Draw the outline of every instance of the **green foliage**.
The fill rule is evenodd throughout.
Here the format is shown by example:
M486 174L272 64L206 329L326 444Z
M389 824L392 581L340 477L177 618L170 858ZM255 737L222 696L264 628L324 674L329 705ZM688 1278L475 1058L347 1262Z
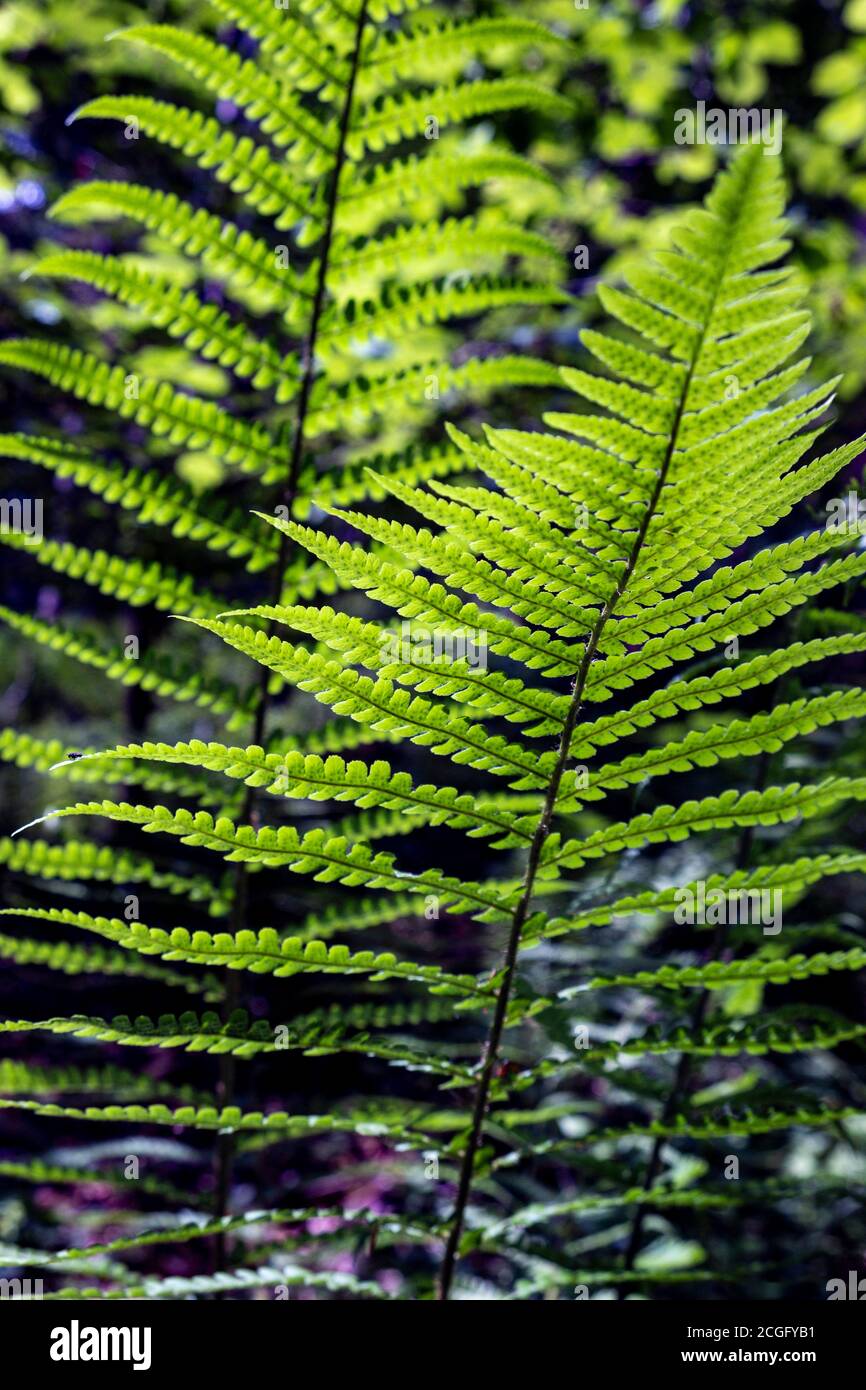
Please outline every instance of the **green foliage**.
M71 938L0 936L0 957L84 980L103 975L201 996L215 1011L59 1015L0 1021L0 1033L112 1046L224 1059L220 1082L192 1092L139 1073L9 1071L0 1108L46 1122L182 1129L217 1155L214 1220L48 1254L13 1248L10 1258L64 1275L64 1262L270 1224L292 1228L321 1214L276 1206L228 1216L231 1165L284 1141L367 1139L421 1171L430 1150L459 1181L454 1211L433 1193L395 1215L388 1238L414 1247L407 1296L447 1295L493 1250L517 1298L587 1284L715 1281L714 1268L636 1266L646 1216L787 1200L790 1188L761 1178L730 1194L711 1182L723 1139L828 1130L863 1118L843 1060L865 1027L797 1000L763 1013L764 989L864 969L862 946L803 952L787 921L817 883L864 870L839 818L866 798L857 768L808 765L816 734L835 750L866 705L860 685L787 691L783 681L831 678L866 647L856 623L800 640L791 625L813 598L861 581L866 569L859 527L804 525L800 505L855 461L864 439L809 458L835 388L797 356L808 330L802 278L776 266L789 247L780 168L758 148L743 149L659 254L598 295L617 327L584 335L596 372L512 355L456 355L452 320L472 319L492 339L520 305L550 315L562 304L554 246L516 223L505 185L549 186L549 177L507 148L471 149L460 124L527 107L557 120L574 110L550 78L570 44L521 17L416 16L412 5L304 0L289 14L262 0L214 0L219 17L260 41L254 60L202 32L139 24L122 36L184 75L171 79L240 107L257 133L236 136L196 108L144 97L97 97L75 115L122 121L195 162L234 196L237 221L145 185L97 180L67 192L52 212L68 228L94 218L144 228L143 254L48 250L37 273L90 286L226 375L220 404L86 344L26 338L0 344L0 364L35 374L93 408L93 449L38 435L4 435L0 448L133 517L156 555L3 534L18 553L147 615L164 647L128 661L113 633L4 611L5 622L42 649L197 712L200 726L176 709L151 739L135 726L113 745L89 732L84 750L9 729L0 736L3 760L99 789L33 818L65 838L0 841L0 861L14 883L4 920ZM116 1277L102 1297L210 1296L286 1283L363 1299L388 1296L378 1279L333 1273L313 1240L290 1267L247 1245L250 1264L181 1279ZM671 915L701 894L728 908L748 894L781 894L785 928L754 938L757 921L727 921L708 960L697 921L662 960ZM607 1266L565 1246L525 1282L524 1229L569 1230L586 1215L603 1251L615 1208L632 1209L632 1249ZM545 430L475 424L482 394L555 386ZM319 1100L313 1059L335 1056L370 1062L371 1092ZM755 81L789 32L777 29L726 55L731 91ZM176 451L218 465L227 496L210 500L171 471ZM302 1082L260 1090L233 1062L273 1064L285 1050ZM786 1099L781 1062L818 1052L834 1067L832 1088L815 1071ZM431 420L463 390L470 418L444 442ZM116 913L117 889L142 884L152 924ZM235 1006L250 983L269 991L274 1025ZM615 68L617 26L607 16L589 42ZM652 138L634 123L607 123L608 148ZM681 1085L687 1058L710 1064L706 1095ZM560 1163L600 1189L561 1199ZM140 465L123 450L129 423L151 436ZM408 924L418 939L383 951L379 938ZM66 838L67 823L85 820L106 842ZM243 224L249 210L287 240L279 245ZM361 929L375 944L360 951L334 939ZM49 882L64 905L33 897L33 878ZM119 836L152 834L149 859ZM48 1162L19 1166L22 1182L52 1172ZM712 723L707 710L727 700L744 706ZM204 296L204 281L219 283L231 309ZM444 138L420 147L432 111ZM739 643L760 634L768 643L740 659ZM464 61L481 56L485 75L465 78ZM98 1296L62 1283L48 1297ZM329 1212L341 1235L359 1216ZM134 786L164 799L127 801ZM224 913L225 931L199 925Z

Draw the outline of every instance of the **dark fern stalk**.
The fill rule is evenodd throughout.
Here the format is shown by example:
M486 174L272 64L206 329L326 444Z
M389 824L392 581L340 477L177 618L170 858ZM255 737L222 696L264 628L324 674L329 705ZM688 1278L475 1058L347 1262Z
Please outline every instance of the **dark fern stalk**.
M351 117L359 60L367 22L368 0L361 0L350 64L350 71L340 118L337 148L326 200L325 226L319 250L316 283L310 320L301 355L302 372L291 451L281 502L287 516L293 516L305 443L305 425L316 368L315 355L320 320L326 294L331 248L340 181L346 157L346 143ZM232 1133L220 1136L215 1157L216 1178L214 1211L217 1218L226 1214L231 1182L231 1172L235 1141ZM236 868L231 923L232 932L242 931L246 923L248 907L248 876L246 867L242 861ZM268 671L262 667L259 677L251 744L258 745L263 741L268 709ZM292 543L285 532L280 537L272 587L271 602L277 604L283 593L285 574ZM221 1060L219 1095L224 1106L233 1103L237 1060L230 1054ZM227 1022L240 1003L238 972L227 971L224 1007ZM215 1237L215 1268L221 1268L226 1258L225 1236L221 1230ZM251 785L246 791L241 810L242 820L253 818L255 790Z
M569 762L572 737L583 707L586 681L605 628L634 571L668 473L695 363L703 340L702 336L698 340L684 384L665 457L617 587L605 604L588 637L575 682L540 820L532 841L521 896L512 920L490 1032L486 1043L469 1136L461 1167L455 1208L444 1253L439 1292L440 1300L448 1300L467 1205L471 1189L475 1158L480 1142L516 966L521 934L529 914L542 852L551 830L555 805L564 773Z
M302 467L309 446L344 427L354 437L373 432L377 414L413 415L393 407L394 391L417 396L417 383L399 367L343 384L343 363L370 334L407 338L413 327L425 330L437 369L448 360L447 318L528 301L553 305L564 297L548 283L556 249L510 224L503 207L481 208L482 217L442 222L443 245L461 271L461 283L431 281L423 259L438 250L438 228L405 226L403 209L421 190L454 209L454 190L483 186L487 179L546 181L533 165L499 148L460 160L401 157L386 165L373 155L416 134L426 103L409 84L437 82L435 106L452 123L530 103L564 111L564 103L533 81L494 78L465 88L445 71L454 51L471 56L493 41L519 53L524 44L563 45L539 26L518 19L449 22L430 14L413 29L415 4L374 2L381 32L370 36L371 2L334 6L330 0L303 0L291 16L264 0L214 0L219 13L259 41L261 62L248 62L207 38L162 25L137 26L127 37L186 69L205 90L234 99L279 147L276 161L265 139L238 138L198 112L148 98L99 98L75 114L140 122L144 133L191 156L233 188L252 211L293 230L308 220L318 227L313 272L286 275L288 290L277 284L268 243L175 198L137 185L96 181L76 187L54 210L73 222L92 215L131 218L200 262L200 269L244 293L248 284L275 301L299 346L296 357L246 324L165 282L140 274L118 258L64 250L41 259L40 274L81 280L142 314L265 393L254 424L158 382L144 381L138 406L121 396L122 368L110 368L96 355L40 341L3 345L5 362L38 373L96 406L107 406L176 442L208 447L219 458L280 484L279 502L289 518L311 491ZM3 451L66 476L140 515L248 560L250 570L269 572L271 602L333 590L329 572L314 567L290 579L292 538L280 533L272 557L244 520L201 502L169 478L112 467L54 440L6 435ZM47 545L38 558L113 593L126 585L134 600L181 613L214 611L218 604L191 578L154 565ZM229 713L232 728L250 721L252 745L262 743L272 702L267 669L242 701L231 688L175 673L171 658L145 674L145 688ZM557 375L542 362L506 356L472 359L449 375L455 389L546 383ZM141 688L124 668L92 643L3 612L11 626L123 678L136 698ZM228 1209L235 1142L230 1125L216 1138L214 1158L214 1266L226 1263L226 1231L220 1223ZM459 449L409 449L377 461L404 478L446 475L463 462ZM207 894L237 939L248 923L248 873L243 859L233 865L228 892ZM335 473L334 494L356 500L369 493L363 463ZM475 260L522 260L527 280L464 273ZM237 1056L223 1049L216 1095L224 1111L233 1108ZM365 276L364 229L393 224L378 242L383 276ZM223 1027L229 1028L241 996L239 972L229 970L222 1003ZM291 427L272 431L266 393L291 402ZM242 819L257 821L256 784L252 779L235 803ZM129 796L138 782L171 792L173 781L136 777L127 764ZM363 68L365 106L353 130L351 117ZM304 106L308 91L321 99L324 121ZM13 737L10 747L40 759L42 752ZM70 845L69 860L88 870L81 846ZM288 434L288 466L276 463ZM448 56L441 76L434 55ZM359 411L371 421L359 431Z

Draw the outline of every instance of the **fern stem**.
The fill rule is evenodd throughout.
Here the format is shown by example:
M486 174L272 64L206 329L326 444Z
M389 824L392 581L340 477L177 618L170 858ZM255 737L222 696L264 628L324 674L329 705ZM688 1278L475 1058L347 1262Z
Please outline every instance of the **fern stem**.
M349 76L340 118L338 140L328 193L325 225L320 245L317 279L309 323L301 351L303 369L291 450L281 501L290 518L294 508L305 440L305 426L316 369L315 354L320 322L327 291L327 280L340 183L346 156L346 149L369 0L362 0L358 15ZM228 1208L235 1144L233 1135L224 1135L218 1141L215 1159L215 1184L214 1211L216 1218L225 1216ZM248 878L245 864L240 862L235 877L229 929L234 935L244 928L247 916ZM268 684L270 673L266 667L261 667L251 737L251 744L262 745L269 704ZM272 572L271 603L276 604L281 600L292 541L283 532ZM219 1089L222 1107L232 1104L236 1080L236 1059L230 1054L221 1059ZM238 1006L240 998L239 974L228 971L222 1009L227 1016ZM220 1232L214 1242L214 1269L221 1269L226 1259L226 1237ZM247 822L254 817L255 788L249 787L244 797L241 820Z
M448 1300L472 1181L475 1159L479 1147L516 967L521 933L528 915L542 852L551 828L555 804L570 754L571 740L582 708L586 680L604 630L633 573L670 467L694 365L699 349L698 345L682 391L668 449L620 580L601 610L587 642L573 686L571 699L541 815L533 837L521 893L512 921L502 969L503 976L488 1037L484 1049L481 1074L475 1098L469 1137L461 1166L456 1202L440 1275L439 1300Z
M461 1166L455 1206L440 1273L438 1296L441 1302L449 1297L473 1176L476 1155L479 1148L515 972L522 930L528 915L543 848L551 829L555 804L569 758L572 736L582 709L586 681L604 630L634 572L671 466L695 370L715 306L727 262L727 253L722 259L702 329L696 339L683 382L664 458L620 579L601 610L589 636L573 686L571 699L539 822L532 840L521 895L513 916L502 968L502 979L490 1028L484 1048L481 1073L474 1103L470 1131Z

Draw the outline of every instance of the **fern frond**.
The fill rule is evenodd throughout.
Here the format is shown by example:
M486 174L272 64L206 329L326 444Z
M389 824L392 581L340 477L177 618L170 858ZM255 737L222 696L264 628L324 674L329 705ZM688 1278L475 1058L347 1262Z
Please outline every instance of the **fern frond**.
M216 713L231 713L230 727L248 719L248 698L228 683L194 670L161 654L143 654L136 660L128 660L115 649L107 649L88 633L65 628L0 607L0 620L46 648L60 652L88 667L104 672L107 677L127 686L139 686L180 702L190 702ZM139 602L152 602L159 609L180 608L182 604L172 602L178 596L162 587L154 589L152 575L149 569L145 574L149 584L132 591L135 598L143 592L152 596ZM113 577L132 571L128 579L134 581L138 566L134 561L128 567L117 557L104 557L104 592L114 596ZM74 557L77 562L81 560L80 552Z
M282 939L270 928L257 933L246 931L234 936L227 933L190 932L181 927L169 932L137 922L109 919L64 909L0 909L0 914L46 920L92 932L132 950L170 960L215 965L284 977L307 971L350 975L361 974L373 979L400 978L425 985L433 994L454 994L465 998L482 1000L490 997L490 991L471 976L450 974L434 966L424 966L398 960L392 953L350 952L346 946L325 947L324 943L293 938Z
M215 977L199 977L183 974L147 960L139 960L132 952L69 942L51 942L18 937L0 936L0 958L21 966L36 965L71 976L96 975L139 978L160 983L209 1000L220 998L220 987Z
M181 875L161 870L150 859L132 852L72 840L56 845L0 837L0 864L11 872L53 880L88 880L124 886L128 883L141 883L175 896L189 896L190 902L207 903L214 915L221 914L225 905L218 891L209 879L198 876Z
M566 51L570 41L532 20L502 17L483 18L463 20L445 19L399 33L382 30L376 34L363 57L359 77L359 90L366 97L378 95L407 79L428 81L435 65L444 60L457 71L468 61L479 55L489 58L490 52L520 50L528 46Z
M284 166L273 159L267 148L248 137L237 138L216 120L197 111L171 103L140 96L101 96L83 104L67 119L67 124L80 119L114 119L128 125L132 120L149 137L180 151L195 160L201 168L214 171L214 176L242 198L256 213L273 218L276 228L289 227L310 213L309 191L300 186ZM296 277L292 277L294 291L302 292Z
M394 410L430 414L431 406L425 394L429 373L442 393L460 393L482 400L491 394L509 387L558 385L558 372L549 364L529 356L498 355L491 357L470 358L458 367L438 358L419 367L404 368L370 380L360 376L337 388L325 375L314 385L308 422L311 436L342 428L356 429L359 423ZM377 485L373 478L362 497L375 496ZM265 481L272 481L276 474L265 474Z
M414 785L409 773L392 771L388 763L381 759L369 765L357 760L349 763L334 754L326 759L292 750L266 754L261 747L240 748L198 741L188 744L171 745L150 743L121 745L104 756L173 763L215 771L278 795L301 799L351 801L364 808L377 806L423 814L428 824L445 824L473 835L497 835L500 847L529 842L530 835L521 831L508 814L496 814L496 803L460 793L456 788Z
M382 1060L399 1067L442 1077L452 1085L472 1082L472 1069L433 1056L423 1045L410 1046L366 1033L347 1034L336 1028L306 1028L304 1032L259 1020L250 1025L245 1015L231 1018L225 1025L214 1012L198 1017L191 1013L179 1016L163 1015L156 1022L146 1017L119 1016L109 1020L79 1016L32 1021L0 1020L0 1033L43 1032L60 1036L69 1036L134 1047L149 1047L250 1058L259 1054L290 1050L309 1056L354 1053ZM74 1085L75 1077L61 1087L46 1085L45 1089L112 1091L110 1075L107 1086L101 1076L93 1074L87 1086ZM156 1094L154 1083L149 1078L131 1077L136 1093ZM9 1092L10 1087L4 1084L4 1072L0 1064L0 1092ZM17 1089L33 1091L34 1085L21 1084ZM16 1079L25 1084L26 1075Z
M445 713L424 697L399 690L383 677L375 681L339 664L242 625L202 619L196 621L254 660L294 682L300 689L310 689L318 701L330 705L338 714L350 716L377 732L396 732L444 757L516 779L512 784L517 791L541 784L546 759L502 738Z
M440 86L420 96L405 93L395 97L387 95L361 109L346 143L350 159L357 161L368 151L379 152L401 141L423 133L430 111L435 112L440 126L498 112L517 109L526 110L534 109L551 116L568 117L572 112L572 102L529 79L505 77L476 81L459 86Z
M590 1140L593 1144L640 1137L663 1137L695 1140L721 1138L731 1135L761 1135L796 1127L811 1128L824 1128L863 1114L855 1107L822 1108L815 1110L802 1107L795 1110L742 1111L705 1119L681 1114L669 1123L657 1121L646 1125L635 1125L617 1129L611 1128L593 1132Z
M0 1098L0 1109L20 1110L51 1118L74 1119L103 1123L130 1122L205 1131L222 1130L233 1132L257 1131L278 1132L285 1138L301 1138L311 1134L344 1132L376 1135L421 1144L425 1138L425 1129L419 1118L417 1126L385 1119L369 1120L364 1112L335 1115L307 1115L276 1111L265 1114L261 1112L243 1112L237 1107L227 1107L219 1110L212 1106L169 1108L163 1104L91 1106L84 1108L65 1106L37 1100Z
M488 310L522 304L539 306L563 304L568 297L554 285L487 276L468 279L466 284L449 284L446 279L383 290L378 298L360 303L353 301L334 309L327 317L317 341L325 361L355 349L356 345L374 338L389 338L450 319L475 315Z
M92 1255L105 1255L157 1244L185 1242L222 1232L243 1230L256 1225L302 1225L308 1222L332 1217L336 1214L327 1208L302 1208L265 1210L234 1217L225 1217L194 1223L184 1223L164 1229L148 1230L132 1236L126 1236L76 1249L49 1252L35 1251L16 1251L17 1263L31 1267L59 1268L68 1261L77 1261ZM355 1226L374 1231L388 1227L388 1218L381 1214L363 1210L340 1213L341 1225L348 1230ZM414 1241L436 1240L436 1232L419 1222L403 1221L393 1216L392 1230L403 1238Z
M346 165L341 181L336 223L340 235L368 235L381 225L405 213L407 205L424 194L435 194L443 199L465 189L483 185L492 180L525 182L549 188L553 186L551 175L540 166L506 149L493 147L479 153L463 152L456 154L431 152L424 155L409 155L390 162L364 166Z
M132 385L123 367L112 367L91 354L59 344L23 339L0 343L0 363L42 376L52 384L91 404L104 407L149 429L153 434L189 448L205 448L217 457L245 472L263 471L279 446L262 426L247 424L210 401L204 401L175 391L168 383L145 379L134 373Z
M136 25L113 36L125 41L143 45L169 58L186 70L201 84L220 98L234 101L284 153L287 160L308 176L321 172L328 164L322 157L334 151L334 136L299 101L292 98L283 86L254 63L201 35L191 34L168 25Z
M113 1066L83 1068L68 1066L54 1068L34 1067L14 1059L2 1058L0 1062L0 1094L10 1096L23 1093L86 1095L94 1094L127 1098L167 1096L187 1100L202 1100L202 1094L190 1087L160 1081L146 1075L139 1075ZM4 1022L0 1022L0 1031L14 1032L18 1030Z
M787 742L839 721L866 715L866 694L856 687L813 698L775 706L771 713L714 725L704 730L694 730L683 739L607 766L596 774L590 773L585 786L576 791L574 774L565 774L560 795L561 810L572 809L583 800L594 800L611 790L642 782L650 777L714 766L724 760L779 750Z
M561 844L553 837L548 842L543 863L547 865L559 864L572 868L580 867L590 859L651 843L676 842L709 830L756 825L774 825L821 814L846 799L866 799L866 778L830 777L815 785L792 784L741 793L731 788L719 795L685 802L677 807L665 806L595 832L586 840Z
M295 90L314 90L318 101L331 104L337 95L343 95L349 76L349 66L339 51L339 35L345 34L342 21L337 34L333 30L333 13L329 24L328 6L320 7L317 15L312 7L298 7L298 14L255 0L210 0L219 12L260 42L259 52L267 59L269 68ZM343 22L346 13L336 10ZM331 39L336 40L338 47L333 46Z
M866 636L851 632L837 637L817 638L807 642L798 642L748 660L721 667L710 675L672 683L659 689L625 710L577 726L571 748L572 755L579 759L591 756L597 750L650 725L656 721L740 695L745 691L776 680L802 665L866 650Z
M108 1170L86 1169L51 1163L38 1159L25 1162L0 1160L0 1176L14 1182L31 1182L39 1184L62 1185L66 1184L87 1186L92 1184L110 1187L126 1183L125 1178ZM142 1173L138 1181L143 1192L181 1202L185 1205L189 1202L189 1194L157 1178Z
M230 222L224 222L204 209L197 209L173 194L130 183L93 180L69 190L52 205L51 218L74 227L95 217L129 219L139 223L182 252L200 258L209 275L226 282L237 291L253 290L268 306L279 308L291 321L295 313L295 297L291 288L291 278L277 262L273 247Z
M109 502L134 512L140 522L165 528L177 538L197 541L214 550L224 551L230 558L243 558L249 572L258 572L274 562L276 550L262 528L252 529L239 511L208 504L177 480L157 473L106 463L58 440L21 434L0 435L0 454L34 463L76 483Z
M704 881L707 893L718 890L727 897L733 897L740 892L779 891L788 902L796 899L804 890L825 878L838 874L860 873L866 870L866 857L854 850L836 855L827 854L737 871L731 874L712 874ZM592 925L606 925L618 918L630 916L635 913L671 913L684 896L698 894L698 884L696 880L682 887L671 887L627 896L608 904L600 904L586 909L574 917L527 923L526 938L532 941L538 932L552 936L564 931L579 930Z
M629 975L593 977L587 988L601 988L620 986L652 990L660 987L674 989L697 987L709 989L722 988L745 981L760 981L767 984L786 984L793 980L822 976L834 971L858 971L866 967L866 948L854 947L846 951L823 952L807 955L797 953L787 956L763 959L756 956L728 962L715 961L703 966L663 966L655 971L639 971Z
M337 1295L345 1294L354 1299L387 1299L391 1296L378 1283L358 1279L353 1275L330 1270L306 1270L296 1265L275 1264L253 1269L226 1270L210 1275L170 1276L163 1278L151 1278L107 1289L103 1286L85 1287L76 1286L39 1294L40 1299L48 1300L129 1299L191 1299L240 1291L249 1291L265 1287L320 1288ZM12 1301L28 1301L29 1295L11 1295Z
M365 237L352 245L338 246L332 258L331 288L337 295L349 297L353 286L366 283L370 276L383 278L401 271L403 266L427 258L438 258L453 252L478 258L522 256L527 270L537 265L542 278L555 274L561 267L561 253L542 235L511 226L501 217L488 214L429 222L416 226L400 228L373 247Z
M84 251L64 251L48 255L38 263L37 274L51 278L72 278L91 285L139 311L155 327L164 329L171 337L183 339L191 350L230 369L242 379L250 379L254 388L273 389L277 402L290 400L297 391L297 362L294 356L282 357L276 349L212 304L205 304L192 290L184 290L126 263L121 259Z

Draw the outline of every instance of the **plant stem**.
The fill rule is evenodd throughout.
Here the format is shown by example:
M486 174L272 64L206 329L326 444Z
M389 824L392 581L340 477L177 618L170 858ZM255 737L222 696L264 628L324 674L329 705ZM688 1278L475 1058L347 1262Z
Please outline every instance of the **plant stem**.
M475 1159L479 1146L515 972L522 929L528 915L542 853L550 831L560 785L570 754L572 738L582 707L587 678L604 630L633 573L670 467L694 365L699 349L698 345L684 384L664 461L618 584L600 612L588 639L574 682L571 699L539 822L532 840L520 898L513 914L502 970L503 978L497 996L494 1015L484 1049L481 1074L475 1098L469 1137L461 1166L455 1207L440 1274L439 1301L446 1301L449 1296L473 1175Z
M542 852L550 831L560 783L569 758L572 736L582 709L585 685L604 630L633 574L670 469L695 369L704 345L727 263L726 254L722 260L703 326L696 339L682 386L664 458L622 574L614 591L601 610L590 634L575 679L555 765L547 791L541 815L531 846L520 898L513 914L493 1018L482 1056L482 1068L474 1104L469 1135L461 1166L454 1212L440 1272L438 1298L445 1302L449 1296L472 1182L475 1159L480 1143L496 1063L513 983L522 929L528 915Z
M320 245L317 278L309 324L302 348L302 373L289 462L280 501L288 518L292 518L305 442L305 428L311 392L316 373L315 355L321 317L324 308L340 181L346 157L346 147L369 0L362 0L358 16L349 77L340 118L338 139L327 198L325 225ZM235 1145L234 1135L221 1135L216 1146L214 1169L215 1184L214 1213L218 1218L227 1214ZM236 867L229 930L233 935L243 929L247 918L248 878L245 864L241 861ZM262 744L270 704L269 689L270 672L263 666L260 671L250 743ZM293 542L285 532L281 532L278 554L273 566L270 602L277 605L282 597L286 570ZM236 1080L236 1059L228 1054L220 1063L219 1098L222 1107L232 1104ZM223 1008L226 1018L238 1007L240 992L238 972L227 971ZM255 789L248 787L239 813L242 822L248 822L254 813ZM224 1266L226 1255L225 1236L219 1232L214 1240L214 1269Z

